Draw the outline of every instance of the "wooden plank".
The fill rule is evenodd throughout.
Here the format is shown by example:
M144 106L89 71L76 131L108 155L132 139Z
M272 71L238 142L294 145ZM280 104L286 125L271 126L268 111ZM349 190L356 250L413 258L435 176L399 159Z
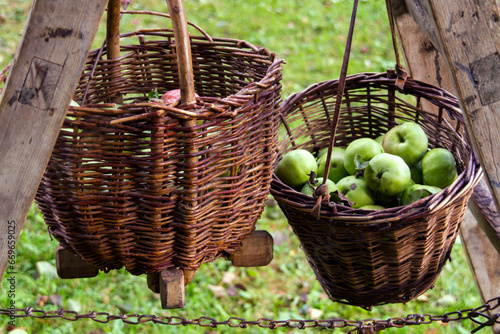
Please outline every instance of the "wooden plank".
M479 159L486 173L489 186L498 210L500 202L500 161L498 145L500 134L497 130L500 125L500 58L498 50L500 45L500 17L497 4L495 0L476 1L472 0L450 1L446 0L405 0L406 7L414 19L445 58L456 93L461 105L472 141L479 155Z
M486 183L483 179L475 188L471 199L469 202L469 209L488 238L499 254L500 252L500 218L489 189Z
M429 29L430 19L422 14L422 9L417 9L410 7L408 9L399 1L393 0L391 4L400 45L405 61L408 72L414 79L421 80L442 88L455 94L455 89L453 81L448 68L447 60L438 49L434 45L430 38L436 38L434 32ZM498 251L500 252L500 224L496 215L497 210L491 193L485 181L483 181L476 188L470 203L472 212ZM430 102L422 106L427 110L432 110L433 106ZM416 14L417 13L421 21L418 24L413 18ZM424 27L420 28L423 23Z
M498 226L498 215L491 194L483 180L475 189L463 222L460 227L462 244L481 299L484 302L497 296L500 289L500 273L498 269L500 265L500 254L494 246L500 244L500 240L497 235L494 226ZM454 91L454 84L448 68L447 60L433 44L427 35L417 22L413 18L399 3L391 2L392 7L400 42L409 72L413 78L425 81L452 92ZM493 333L500 333L499 326L494 326ZM482 228L491 236L491 241Z
M242 240L242 242L238 249L232 254L230 258L234 266L241 267L255 267L268 265L273 260L273 248L274 242L272 237L266 230L258 230L253 232L250 236Z
M59 245L57 245L55 252L56 268L59 277L63 279L68 279L83 278L94 277L98 275L99 269L93 265L87 262L80 257L68 251Z
M498 297L500 290L500 255L491 243L486 235L477 222L471 211L467 209L463 222L460 227L460 235L463 240L468 240L463 245L475 282L480 294L481 299L483 303L491 299ZM497 324L491 328L494 334L500 334L500 324ZM494 314L496 310L489 310L490 315Z
M10 241L17 241L44 170L46 166L78 79L91 46L106 6L107 0L95 0L91 2L84 0L35 0L30 11L24 31L0 100L0 275L5 272L9 259Z
M445 59L417 23L399 0L393 0L391 3L393 13L395 20L395 26L400 47L405 62L405 66L410 76L415 79L423 81L451 92L455 92L452 80L448 73L447 64ZM432 104L428 102L423 107L427 110L438 109Z

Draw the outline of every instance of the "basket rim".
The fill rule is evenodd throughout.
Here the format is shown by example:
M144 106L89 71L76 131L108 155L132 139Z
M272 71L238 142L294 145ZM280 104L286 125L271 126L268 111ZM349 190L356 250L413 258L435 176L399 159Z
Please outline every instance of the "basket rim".
M139 106L150 107L159 111L163 110L173 116L181 118L200 118L209 117L214 115L232 117L238 114L237 110L245 107L245 105L253 100L255 94L258 94L268 89L281 80L282 65L286 62L274 52L269 51L267 48L254 45L248 41L236 39L213 37L206 35L189 35L192 44L209 46L212 45L224 48L229 49L242 55L247 54L254 56L260 56L262 63L268 65L265 74L260 80L249 83L238 91L222 98L216 98L208 96L196 97L196 105L188 104L166 104L161 101L156 100L147 102L141 102ZM175 37L172 28L156 28L154 29L141 29L131 32L120 34L120 39L128 38L136 36L153 36L164 37L175 46ZM99 49L90 50L89 57L90 58L99 53ZM136 46L131 44L120 44L121 49ZM80 107L93 105L91 108L100 109L90 103L85 103ZM119 61L126 57L126 54L114 60ZM151 42L162 42L159 40L151 40ZM107 53L105 49L101 53L103 54ZM134 105L132 102L126 105ZM116 109L119 109L125 105L123 105ZM108 62L113 60L105 60Z
M462 113L460 108L458 99L448 91L420 80L414 79L412 77L408 77L405 82L404 89L406 91L402 91L394 84L397 76L394 69L389 69L385 72L364 72L348 75L346 78L346 85L345 90L348 90L350 84L369 83L375 79L386 78L385 84L392 86L402 93L408 95L412 95L420 89L424 96L432 96L448 108L460 114ZM281 111L290 109L296 103L304 96L310 95L311 97L317 91L321 91L327 86L338 84L339 79L330 79L311 84L303 90L290 94L283 102L281 105ZM464 122L463 117L460 121ZM382 80L380 84L382 87Z

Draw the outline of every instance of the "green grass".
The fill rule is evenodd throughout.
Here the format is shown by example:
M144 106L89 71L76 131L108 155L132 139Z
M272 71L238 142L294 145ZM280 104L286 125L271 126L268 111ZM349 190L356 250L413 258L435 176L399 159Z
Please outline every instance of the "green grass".
M422 297L406 304L394 304L376 307L370 312L357 307L331 302L321 289L297 241L280 210L275 206L268 206L256 228L268 230L275 237L274 260L269 266L258 268L236 268L223 259L203 265L197 272L193 281L186 288L186 308L179 310L162 310L157 296L147 289L145 276L134 276L121 269L89 279L63 280L54 275L54 252L57 242L51 240L41 215L33 205L16 248L16 307L30 306L47 310L55 310L61 307L85 313L90 311L133 314L150 314L186 317L190 319L206 316L222 321L232 316L253 320L263 317L277 320L314 318L319 319L340 318L354 321L371 318L384 319L418 313L441 315L447 312L480 306L480 301L460 243L456 244L452 253L453 261L447 264L434 287ZM213 36L242 39L267 48L284 58L283 98L318 81L333 79L339 76L351 7L350 2L334 0L325 1L271 0L250 1L220 0L191 0L185 2L188 19L198 24ZM349 72L382 71L395 65L384 1L360 1ZM170 326L148 323L137 325L130 325L118 320L103 324L84 319L74 322L57 319L16 319L16 326L24 327L31 333L143 333L155 332L168 333L263 333L270 330L254 326L238 331L227 326L212 329L195 326ZM0 68L11 62L20 39L31 1L0 1ZM446 324L435 322L429 325L388 329L386 333L467 333L474 327L470 320ZM122 32L130 31L139 27L169 27L169 21L163 18L139 16L124 16ZM135 10L167 11L165 1L138 0L129 7ZM0 305L8 305L10 300L7 296L8 287L4 276L0 290ZM314 332L328 332L320 329L296 330L285 328L275 331L279 333ZM100 46L104 37L103 24L93 46ZM9 318L0 316L0 333L4 332ZM232 276L234 280L224 284L223 278ZM45 264L45 270L36 267ZM213 291L221 291L220 296Z

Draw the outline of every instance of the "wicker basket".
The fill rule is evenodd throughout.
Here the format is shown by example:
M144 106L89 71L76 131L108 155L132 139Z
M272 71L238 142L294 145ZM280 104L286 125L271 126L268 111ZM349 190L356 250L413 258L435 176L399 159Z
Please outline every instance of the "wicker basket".
M469 198L475 185L481 179L482 171L475 158L456 99L446 91L412 79L407 79L403 91L398 90L393 72L386 73L366 73L347 77L334 146L345 146L354 139L361 137L375 138L401 121L414 121L421 125L428 136L430 147L445 147L453 153L458 164L459 176L455 182L438 194L422 199L408 206L390 208L379 211L355 209L331 202L322 202L319 220L311 213L316 201L313 197L299 193L283 183L274 174L271 189L271 193L277 201L298 238L307 258L321 285L332 300L368 308L385 303L408 302L432 287L450 255ZM338 80L320 82L286 99L282 106L283 134L279 141L280 156L291 149L302 148L315 152L329 144ZM423 109L423 105L436 107L436 114Z
M147 97L154 88L160 93L179 88L179 70L177 54L185 51L176 42L176 34L169 28L124 34L120 46L120 57L106 60L106 51L91 50L73 98L82 107L70 107L39 188L36 198L50 232L63 247L105 271L125 267L132 274L153 273L172 266L194 270L204 263L232 253L244 238L252 233L265 205L269 192L276 152L281 83L281 60L274 53L241 40L191 36L190 41L195 92L200 95L195 104L165 104ZM108 102L122 93L123 105L116 106ZM137 40L136 45L122 41Z

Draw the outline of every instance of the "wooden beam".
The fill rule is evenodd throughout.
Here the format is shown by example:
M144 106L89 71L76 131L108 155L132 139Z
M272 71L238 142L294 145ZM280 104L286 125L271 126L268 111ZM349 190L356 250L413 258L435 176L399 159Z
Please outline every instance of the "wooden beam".
M35 0L32 5L23 34L0 100L0 274L3 275L9 262L9 250L12 256L13 242L17 241L50 155L85 61L106 7L107 0Z
M415 2L411 3L407 9L401 1L393 0L391 3L393 13L395 20L398 37L405 61L408 72L414 79L421 80L442 88L455 94L455 85L449 71L447 60L433 43L430 38L435 38L435 32L429 28L429 17L425 17L422 13L423 9L416 6ZM472 212L487 235L499 253L500 251L500 224L494 200L487 184L487 181L482 181L475 189L472 199L469 203ZM422 105L427 110L432 110L433 106L430 102ZM415 16L421 21L418 24L414 19Z
M463 240L468 240L463 245L464 249L471 271L482 301L484 303L489 300L498 297L500 290L500 254L495 249L484 232L479 225L471 211L467 210L460 228L460 235ZM492 328L493 333L500 334L500 324L495 324ZM496 312L493 310L488 310L491 316Z
M500 17L496 0L486 0L482 1L468 0L455 1L441 0L405 0L406 8L415 21L444 57L458 98L461 105L472 142L476 149L481 164L485 170L489 186L498 211L500 200L500 152L498 145L500 134L497 130L500 126L500 58L499 54L500 38Z
M475 188L471 199L469 202L469 208L471 212L476 219L479 225L487 236L499 254L500 252L500 218L489 189L485 181L481 180Z
M497 270L500 266L500 234L500 224L496 207L485 181L481 181L475 189L465 216L460 228L460 233L463 247L482 302L496 297L500 289L500 275ZM447 60L433 44L425 32L429 27L421 29L422 22L417 23L406 9L401 7L399 2L392 2L392 7L400 43L406 60L407 68L413 78L424 81L453 92L454 84L448 68ZM493 333L500 333L499 326L494 326ZM430 105L423 106L429 111Z

